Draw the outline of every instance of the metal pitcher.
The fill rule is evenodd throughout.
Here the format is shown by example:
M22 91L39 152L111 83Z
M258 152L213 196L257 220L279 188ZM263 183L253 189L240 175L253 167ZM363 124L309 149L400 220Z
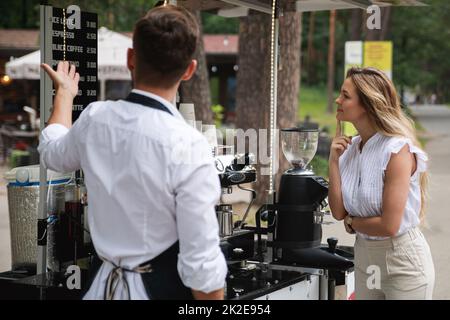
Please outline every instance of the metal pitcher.
M233 215L232 206L230 205L219 205L217 206L216 207L216 212L218 220L219 226L219 235L220 237L224 237L231 236L233 233Z

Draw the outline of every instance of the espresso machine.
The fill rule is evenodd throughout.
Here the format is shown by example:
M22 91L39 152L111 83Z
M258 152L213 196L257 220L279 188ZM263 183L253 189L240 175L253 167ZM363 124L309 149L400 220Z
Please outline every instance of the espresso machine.
M232 204L220 202L216 207L216 213L219 225L220 246L228 263L233 263L242 261L254 257L255 232L246 228L245 221L256 197L256 191L244 188L240 185L256 181L256 170L253 165L254 161L254 155L247 153L246 154L230 155L219 155L215 156L215 163L220 181L222 194L230 195L233 191L233 186L245 191L251 193L251 200L241 220L235 220L233 216L237 216L233 211Z

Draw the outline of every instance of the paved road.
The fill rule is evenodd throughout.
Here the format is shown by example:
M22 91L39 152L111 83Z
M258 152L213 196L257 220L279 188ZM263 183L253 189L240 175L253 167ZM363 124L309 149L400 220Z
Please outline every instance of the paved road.
M430 245L432 251L436 273L436 284L434 294L434 299L450 299L450 252L449 247L450 233L450 188L450 108L445 106L420 105L412 108L413 113L427 131L427 134L430 139L426 146L426 150L430 158L429 165L429 173L430 177L429 190L430 198L428 206L427 217L426 223L423 231Z

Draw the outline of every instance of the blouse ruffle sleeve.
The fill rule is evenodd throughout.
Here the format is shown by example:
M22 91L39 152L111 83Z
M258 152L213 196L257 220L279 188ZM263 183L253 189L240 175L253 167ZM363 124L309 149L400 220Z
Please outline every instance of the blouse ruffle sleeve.
M395 137L387 146L384 151L383 164L382 163L383 170L386 170L388 164L393 153L396 154L407 144L410 152L416 154L417 164L417 168L416 173L421 173L426 171L427 169L428 156L425 152L413 144L411 140L408 138L399 137Z

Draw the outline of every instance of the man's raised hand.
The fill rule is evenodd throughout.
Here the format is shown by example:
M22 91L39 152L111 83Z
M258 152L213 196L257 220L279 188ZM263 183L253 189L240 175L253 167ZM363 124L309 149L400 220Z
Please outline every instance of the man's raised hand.
M75 98L78 92L78 86L80 75L76 71L75 65L71 64L66 61L60 61L57 66L57 70L55 72L48 64L41 64L41 66L45 71L49 75L53 82L57 93L66 93L70 95L72 99Z

